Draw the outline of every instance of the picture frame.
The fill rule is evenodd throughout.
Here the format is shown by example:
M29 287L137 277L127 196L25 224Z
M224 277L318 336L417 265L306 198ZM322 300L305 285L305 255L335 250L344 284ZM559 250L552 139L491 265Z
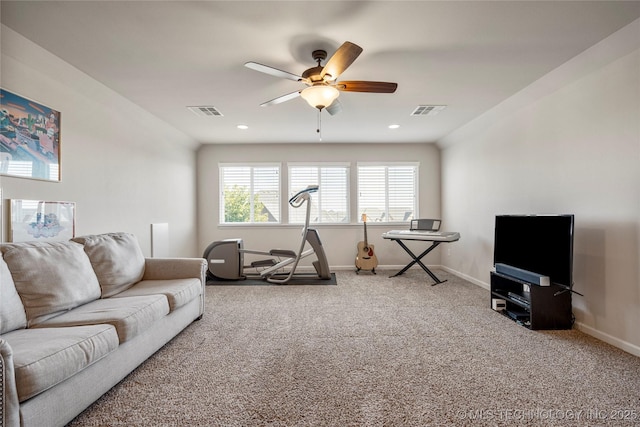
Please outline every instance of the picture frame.
M0 88L0 175L49 181L60 181L60 127L61 113L37 102Z
M4 243L4 228L5 224L4 220L5 214L5 206L4 201L2 195L2 189L0 186L0 243Z
M10 224L9 241L14 242L36 241L40 242L57 241L65 241L75 237L75 229L76 209L75 202L10 199Z

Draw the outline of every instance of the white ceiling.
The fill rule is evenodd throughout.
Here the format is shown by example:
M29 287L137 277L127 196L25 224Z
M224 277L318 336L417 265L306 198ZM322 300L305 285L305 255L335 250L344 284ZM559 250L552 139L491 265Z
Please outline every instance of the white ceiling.
M302 83L278 78L243 67L244 62L253 61L298 74L315 65L310 52L321 47L331 54L347 39L365 50L338 80L373 80L399 83L395 94L341 93L342 112L334 116L322 113L322 141L327 142L435 142L640 16L639 1L405 1L52 1L1 1L1 22L97 80L202 143L317 142L317 111L298 98L276 106L260 107L261 103L305 87ZM224 116L202 118L189 111L186 106L214 105ZM436 116L409 116L418 105L445 105L449 106ZM249 130L237 130L236 124L248 124ZM400 124L400 129L388 130L389 124Z

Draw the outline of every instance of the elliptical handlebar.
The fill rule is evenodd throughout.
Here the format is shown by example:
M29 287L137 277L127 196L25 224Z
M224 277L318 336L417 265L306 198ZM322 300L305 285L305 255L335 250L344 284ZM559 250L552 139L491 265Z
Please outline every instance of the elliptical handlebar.
M288 202L292 207L296 208L300 207L303 203L309 199L310 193L317 192L320 186L316 185L311 185L306 188L300 191L290 198Z
M308 187L300 191L293 196L289 199L289 203L292 207L297 208L301 207L307 201L307 205L305 221L302 231L303 237L302 241L302 245L299 252L302 252L305 243L306 235L310 222L311 205L310 200L311 197L310 194L318 191L319 187L318 185L309 185Z

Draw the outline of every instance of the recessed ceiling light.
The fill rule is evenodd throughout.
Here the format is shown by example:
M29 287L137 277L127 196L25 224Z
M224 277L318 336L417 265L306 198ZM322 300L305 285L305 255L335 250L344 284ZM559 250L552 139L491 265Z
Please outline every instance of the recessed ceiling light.
M387 127L390 129L397 129L401 126L398 124L392 124Z
M238 123L237 128L241 130L245 130L249 128L249 126L245 124L239 124Z

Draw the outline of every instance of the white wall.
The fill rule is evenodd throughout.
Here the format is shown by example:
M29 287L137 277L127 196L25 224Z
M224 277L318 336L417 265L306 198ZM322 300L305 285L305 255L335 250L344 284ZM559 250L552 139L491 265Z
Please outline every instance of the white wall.
M3 25L2 30L1 84L2 88L39 102L61 112L61 182L49 182L4 176L0 177L3 199L20 199L64 200L76 202L77 218L76 235L118 231L131 232L137 236L145 255L150 255L150 223L169 223L169 256L197 256L195 198L196 194L195 151L197 143L78 70ZM5 241L7 238L7 212L5 208Z
M430 144L317 144L207 145L201 147L198 153L198 200L199 246L203 251L211 241L229 238L243 238L246 248L265 250L280 248L296 249L299 243L300 226L219 226L219 213L218 163L233 162L281 162L284 172L287 162L349 162L351 166L351 225L314 225L318 230L330 265L334 268L353 268L355 260L357 243L363 239L363 226L355 224L360 215L356 211L356 162L395 161L420 162L419 171L419 211L422 218L440 218L440 154L437 146ZM381 234L393 228L409 228L405 225L378 225L368 222L368 242L374 245L380 266L403 266L411 259L394 241L382 239ZM440 264L439 248L423 259L429 264Z
M574 281L576 290L586 295L573 297L573 310L581 329L640 356L640 191L640 21L636 21L578 56L486 114L442 141L443 216L448 225L462 232L463 238L442 261L446 266L481 283L487 284L492 263L494 215L502 213L575 213Z

